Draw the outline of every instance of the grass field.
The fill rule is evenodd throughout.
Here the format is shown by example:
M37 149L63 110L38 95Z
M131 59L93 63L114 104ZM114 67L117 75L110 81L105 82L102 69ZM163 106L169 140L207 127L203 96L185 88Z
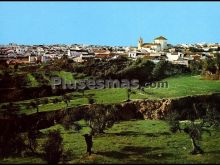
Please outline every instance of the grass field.
M147 95L151 98L156 98L154 99L161 98L175 98L179 97L196 95L207 94L215 92L220 92L220 81L218 80L203 80L200 75L195 76L187 75L182 75L178 76L172 77L162 80L162 82L168 82L168 88L147 88L147 91L151 94Z
M93 154L89 156L85 154L86 147L83 134L88 132L88 128L83 121L79 121L84 128L78 132L71 130L66 131L60 124L40 131L46 135L50 129L60 129L62 134L65 150L70 150L73 152L72 159L67 163L185 163L220 163L220 142L219 144L220 136L220 130L212 131L211 138L207 133L203 134L203 139L200 144L205 152L203 155L192 155L188 153L191 151L191 141L185 133L179 133L174 134L170 133L168 125L164 121L154 120L134 120L130 121L124 121L116 124L104 133L93 138L94 145L93 148ZM45 161L40 158L35 157L18 158L9 158L0 161L0 163L45 163ZM38 139L40 145L44 143L45 138L44 136ZM42 152L39 147L39 152Z
M154 99L171 98L175 98L194 95L209 94L216 92L220 92L220 81L210 80L202 80L200 76L183 75L172 77L162 80L162 82L168 82L168 88L154 88L146 87L145 89L146 93L141 92L136 90L136 94L131 95L131 99ZM112 103L118 103L127 100L126 89L122 88L112 88L108 89L103 89L85 90L85 96L94 95L93 97L96 101L96 103L105 103L103 104ZM77 106L85 104L88 104L88 99L82 96L82 94L78 92L71 93L74 95L69 105L70 107ZM56 110L63 108L66 106L64 102L59 103L55 104L50 103L45 105L39 105L39 112L45 111L49 111ZM34 109L28 109L24 106L22 104L30 102L32 100L26 100L24 101L17 102L17 104L21 105L21 113L31 114L37 111ZM49 100L56 97L61 98L60 96L56 96L52 97L48 97ZM67 74L69 73L64 73Z

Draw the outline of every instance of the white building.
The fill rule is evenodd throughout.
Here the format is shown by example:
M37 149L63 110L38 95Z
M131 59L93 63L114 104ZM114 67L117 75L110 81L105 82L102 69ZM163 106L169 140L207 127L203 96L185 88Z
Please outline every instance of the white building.
M35 63L37 60L37 56L32 54L28 56L28 59L29 63Z
M47 62L52 60L51 56L49 55L42 55L41 58L41 62Z
M171 62L178 60L179 57L183 58L184 54L180 52L175 52L171 53L167 53L166 55L168 59L168 61L172 61Z
M76 62L80 62L78 63L86 61L87 60L93 59L95 57L94 54L88 54L90 53L84 54L83 53L79 56L72 59Z
M154 39L154 43L159 44L160 44L161 50L162 51L165 49L167 49L167 39L165 37L161 36L159 37L158 37Z
M140 39L138 41L138 50L144 49L151 53L156 52L158 52L163 51L163 50L168 48L167 43L167 39L165 37L161 36L156 38L155 38L153 43L144 43L143 39L140 36Z
M131 58L137 59L138 58L143 58L143 57L151 54L146 51L147 50L141 49L143 50L136 51L132 51L128 52L128 57Z

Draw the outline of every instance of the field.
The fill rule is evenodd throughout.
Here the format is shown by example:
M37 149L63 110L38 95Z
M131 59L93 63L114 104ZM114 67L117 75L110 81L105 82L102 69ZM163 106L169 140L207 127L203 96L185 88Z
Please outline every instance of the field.
M156 88L146 87L145 89L146 93L140 92L142 91L137 90L136 93L131 95L131 99L154 99L171 98L175 98L187 96L196 95L208 94L216 92L220 92L220 81L208 80L202 80L200 76L182 75L168 78L161 81L162 82L167 82L169 88L164 88L160 87ZM92 95L96 102L97 103L102 103L106 104L111 103L118 103L127 100L127 96L126 89L122 88L111 88L109 89L103 89L85 90L85 96L82 95L82 93L76 92L71 93L72 95L72 99L70 102L69 106L72 107L81 105L88 104L87 96ZM39 106L39 112L45 111L49 111L61 109L66 107L66 105L63 101L56 104L50 103L48 104L43 104ZM26 100L15 103L21 106L21 113L31 114L37 111L34 109L26 108L25 104L26 104L33 100ZM56 97L61 99L61 96L48 97L49 101L50 100Z
M185 163L220 163L219 156L220 158L220 142L219 144L220 136L220 130L212 131L211 137L206 133L204 133L201 145L205 152L203 155L192 155L188 153L191 151L191 142L189 138L185 133L181 132L174 134L170 133L168 125L164 121L148 120L133 120L129 121L124 121L116 124L104 133L93 138L94 145L93 148L93 154L89 156L85 154L86 147L83 135L89 131L84 122L80 120L80 124L84 127L78 133L72 129L67 131L60 124L40 131L45 135L38 139L40 144L44 144L45 136L49 130L56 129L60 129L62 134L64 146L65 150L71 150L73 154L71 159L67 163ZM23 158L13 158L11 157L0 161L0 163L45 163L45 161L37 157L30 156ZM40 146L39 148L38 152L41 152Z

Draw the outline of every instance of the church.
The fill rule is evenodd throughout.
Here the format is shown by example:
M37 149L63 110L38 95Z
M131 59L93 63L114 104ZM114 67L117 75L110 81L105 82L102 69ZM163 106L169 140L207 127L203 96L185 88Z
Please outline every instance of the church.
M144 43L143 39L140 37L138 41L138 47L139 51L140 49L144 49L148 51L149 52L155 52L164 51L162 50L167 49L167 39L165 37L161 36L160 36L156 38L155 38L153 43Z

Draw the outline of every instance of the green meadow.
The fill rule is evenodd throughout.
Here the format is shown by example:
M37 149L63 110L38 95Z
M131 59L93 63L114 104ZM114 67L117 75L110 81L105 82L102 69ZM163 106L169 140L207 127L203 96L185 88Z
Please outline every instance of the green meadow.
M176 76L164 79L159 82L165 82L169 85L166 87L145 87L145 92L140 91L136 89L135 94L130 95L132 100L141 99L152 99L175 98L196 95L210 94L213 93L220 92L220 80L203 80L199 75L195 76L189 75L179 75L181 76ZM127 92L125 88L110 88L108 89L103 89L85 90L84 97L82 93L76 92L69 93L72 97L68 107L71 107L88 104L87 96L91 96L95 99L96 103L110 104L113 103L119 103L127 100ZM66 104L64 102L60 102L53 104L50 100L56 98L61 98L61 96L55 96L51 97L48 97L49 103L47 104L43 104L39 106L39 112L45 111L49 111L58 110L64 108L66 108ZM36 109L27 108L25 105L29 103L29 102L34 100L23 100L25 101L14 102L21 107L21 113L31 114L36 112ZM71 76L68 73L66 74Z
M124 121L116 124L111 128L105 131L105 134L101 134L93 137L93 153L90 157L86 153L86 146L83 135L89 131L89 130L84 121L78 122L82 125L82 129L78 132L73 129L66 130L60 125L56 125L40 131L44 134L38 139L39 146L36 150L40 153L42 153L42 146L46 140L46 136L49 130L59 129L63 138L64 150L72 152L72 156L66 163L113 163L179 163L183 164L194 163L220 163L220 142L219 144L220 136L220 130L218 129L213 131L211 136L207 133L203 133L203 139L200 144L205 152L203 155L191 155L190 152L192 148L190 139L187 134L180 132L174 134L170 133L168 125L164 121L152 120L132 120L128 121ZM0 163L47 163L39 157L27 156L25 158L19 157L11 157L0 161Z

